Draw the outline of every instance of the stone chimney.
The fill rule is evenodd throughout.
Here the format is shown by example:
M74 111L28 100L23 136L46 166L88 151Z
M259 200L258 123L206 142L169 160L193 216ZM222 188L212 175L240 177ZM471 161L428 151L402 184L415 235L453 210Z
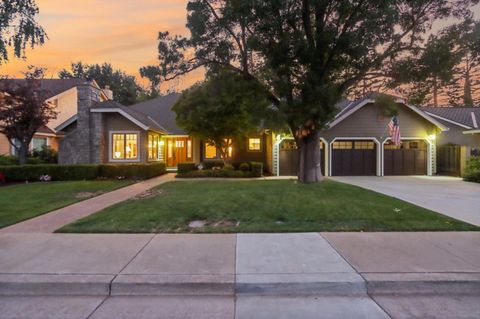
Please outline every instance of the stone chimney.
M108 100L113 100L113 91L111 90L109 85L106 85L104 89L102 90L106 96Z

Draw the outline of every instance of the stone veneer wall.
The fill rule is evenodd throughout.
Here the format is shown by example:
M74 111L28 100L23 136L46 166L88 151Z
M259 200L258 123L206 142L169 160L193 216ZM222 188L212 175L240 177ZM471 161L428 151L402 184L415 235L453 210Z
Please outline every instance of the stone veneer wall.
M61 141L59 147L59 164L101 163L103 160L104 144L103 121L101 113L91 113L90 109L95 103L100 101L100 90L88 82L77 86L77 124L75 129L68 133Z

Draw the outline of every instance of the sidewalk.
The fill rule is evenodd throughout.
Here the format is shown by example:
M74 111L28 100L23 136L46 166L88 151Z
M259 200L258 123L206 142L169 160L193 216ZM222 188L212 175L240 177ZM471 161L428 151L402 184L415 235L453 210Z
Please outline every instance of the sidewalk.
M480 233L308 233L286 234L139 234L126 235L30 234L0 234L0 308L4 309L3 315L13 317L21 311L32 312L31 318L55 318L54 313L60 318L222 318L316 318L320 312L327 318L423 318L479 318L480 306L477 301L480 297ZM57 296L62 296L64 302L60 303Z
M82 218L97 212L105 208L128 199L136 196L155 186L174 180L174 174L167 174L157 177L136 183L93 198L88 199L51 212L2 229L0 229L0 234L5 233L51 233L63 226Z

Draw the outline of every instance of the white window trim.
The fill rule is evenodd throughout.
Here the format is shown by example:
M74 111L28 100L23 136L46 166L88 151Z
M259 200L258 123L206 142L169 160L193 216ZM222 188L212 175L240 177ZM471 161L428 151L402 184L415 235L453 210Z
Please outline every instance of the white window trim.
M109 162L116 163L131 163L140 162L141 160L141 140L140 131L110 131L108 132L109 136ZM133 159L115 159L113 158L112 149L113 148L112 139L113 134L137 134L137 158Z
M329 149L329 162L333 164L332 159L333 145L335 141L350 140L359 140L372 141L376 143L376 150L377 154L376 159L376 176L383 176L383 149L382 145L377 138L373 137L336 137L330 142ZM329 175L327 176L332 176L333 166L334 165L329 165Z

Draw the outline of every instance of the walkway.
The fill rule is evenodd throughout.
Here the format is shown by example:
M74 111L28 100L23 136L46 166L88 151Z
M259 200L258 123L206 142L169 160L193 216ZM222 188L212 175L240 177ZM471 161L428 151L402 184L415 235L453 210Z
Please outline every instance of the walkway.
M286 318L343 318L480 318L480 232L455 232L427 233L307 233L285 234L94 234L0 234L0 306L2 318L137 318L142 319L165 318Z
M128 199L136 196L151 188L170 181L174 180L174 174L168 174L136 183L90 199L83 201L25 221L2 229L1 228L0 233L51 233L65 225L97 212L105 208Z
M402 176L386 177L335 177L331 179L358 186L401 199L406 201L431 210L475 225L480 226L480 184L464 182L459 178L436 176L432 177L424 176Z

